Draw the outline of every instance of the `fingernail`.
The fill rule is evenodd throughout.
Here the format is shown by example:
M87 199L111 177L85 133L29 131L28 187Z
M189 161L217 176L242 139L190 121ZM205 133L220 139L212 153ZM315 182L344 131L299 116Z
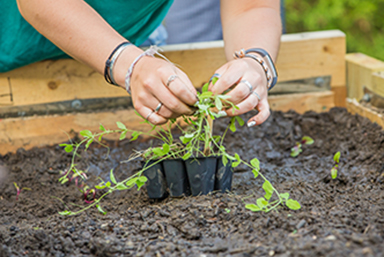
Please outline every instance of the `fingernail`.
M217 114L220 116L218 117L226 117L227 115L227 113L226 112L222 110L223 111L219 111Z
M247 124L248 127L252 127L256 125L256 122L254 121L252 121L248 123Z

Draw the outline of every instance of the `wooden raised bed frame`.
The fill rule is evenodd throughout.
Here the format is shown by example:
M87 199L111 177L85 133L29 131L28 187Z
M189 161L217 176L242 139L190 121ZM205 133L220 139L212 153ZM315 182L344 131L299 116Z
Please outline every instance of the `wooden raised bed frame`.
M279 76L279 82L283 82L323 76L331 76L331 90L320 92L300 92L293 94L271 95L269 98L271 109L286 111L292 109L300 113L310 110L319 112L326 111L335 106L346 106L346 41L345 34L338 30L325 31L283 35L277 65ZM119 97L128 96L124 90L108 85L101 76L86 66L71 59L55 60L50 60L37 63L8 72L0 74L0 109L9 106L26 106L54 102L68 101L78 99L87 99ZM133 107L125 110L91 112L87 113L73 113L62 115L55 115L9 118L0 121L0 154L14 151L21 147L28 149L32 147L56 144L68 139L67 134L85 129L98 130L100 123L109 128L115 128L115 121L121 121L129 127L137 129L146 129L141 123L141 119L134 114ZM173 62L179 65L190 77L194 86L199 87L225 62L222 40L211 42L174 45L170 45L163 47L165 55Z

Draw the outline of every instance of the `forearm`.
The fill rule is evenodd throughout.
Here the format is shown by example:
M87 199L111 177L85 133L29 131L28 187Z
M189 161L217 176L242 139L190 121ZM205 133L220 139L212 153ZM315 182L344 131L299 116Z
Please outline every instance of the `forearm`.
M120 43L127 40L120 35L95 11L85 2L81 0L63 0L59 1L47 0L18 0L18 4L20 11L25 19L38 31L70 56L90 66L100 73L103 73L105 62L112 50ZM125 61L128 63L140 53L140 49L133 47L128 53L124 53L127 58L121 58L123 63Z
M264 6L248 8L243 11L241 9L236 12L233 11L232 3L228 3L229 0L222 0L222 13L223 33L225 45L225 53L228 60L232 60L234 51L238 51L242 48L247 49L256 47L265 49L271 56L274 61L276 59L278 52L282 28L278 4L264 5ZM268 1L272 2L275 0L270 0ZM240 3L237 0L236 3ZM261 2L266 2L265 0Z

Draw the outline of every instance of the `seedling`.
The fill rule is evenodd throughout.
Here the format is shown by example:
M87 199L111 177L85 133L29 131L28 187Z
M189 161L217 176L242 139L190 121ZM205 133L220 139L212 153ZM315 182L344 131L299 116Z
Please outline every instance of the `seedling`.
M32 191L31 190L31 189L26 187L20 188L15 181L14 183L13 183L17 191L16 197L16 201L18 200L20 193L24 190Z
M192 158L214 156L222 156L223 165L228 165L230 159L232 167L236 167L241 164L245 165L252 170L255 178L262 178L264 182L262 187L265 191L265 195L257 200L256 204L246 204L246 208L253 211L261 211L268 212L276 208L282 204L293 210L300 209L300 205L297 201L290 199L288 193L280 194L260 171L260 165L259 160L255 158L248 162L241 159L241 158L236 152L233 156L227 152L223 142L228 130L236 131L236 124L243 126L245 122L239 117L232 117L229 124L222 135L212 135L212 122L210 121L220 117L218 112L226 108L238 109L238 107L228 100L229 95L215 95L208 90L208 83L202 87L202 92L197 94L199 100L196 106L197 110L192 117L182 117L186 126L181 126L175 119L171 119L165 127L158 127L151 124L147 120L142 121L153 127L149 132L145 132L130 130L122 122L116 122L118 129L113 130L109 130L100 124L100 132L93 133L88 130L81 131L80 135L84 138L78 143L61 144L66 152L72 153L72 160L68 171L72 172L76 178L85 180L84 172L77 169L76 164L76 157L80 156L80 149L87 150L92 143L97 143L105 147L108 147L102 143L103 136L110 134L120 134L120 140L125 139L130 133L130 141L136 140L139 136L144 135L161 140L162 144L156 147L151 147L143 151L134 153L126 162L134 160L140 157L147 161L146 165L139 171L135 174L121 181L117 181L112 170L109 173L109 181L105 181L100 178L100 183L93 189L86 186L81 190L88 205L77 211L71 211L67 210L59 213L63 215L75 215L94 206L105 215L105 211L101 208L100 203L103 198L114 191L127 190L136 187L138 191L147 181L147 177L143 176L144 171L167 159L180 158L184 160ZM61 184L69 181L69 172L67 172L60 178ZM178 130L182 134L178 139L174 138L172 131L173 128ZM303 143L311 144L309 137L303 137ZM96 190L103 193L96 199Z
M296 157L303 151L302 149L302 145L310 145L314 143L314 141L311 137L307 136L304 136L300 142L296 142L295 146L291 148L291 157Z
M338 151L338 152L334 154L333 158L334 162L334 164L331 170L331 175L332 179L336 179L338 174L339 163L340 157L340 151Z

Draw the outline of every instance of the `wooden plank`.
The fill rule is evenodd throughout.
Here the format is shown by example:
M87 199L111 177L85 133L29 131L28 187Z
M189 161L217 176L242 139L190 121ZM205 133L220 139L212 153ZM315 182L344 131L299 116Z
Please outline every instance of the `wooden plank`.
M347 94L348 98L356 99L360 101L364 94L363 88L366 87L372 91L376 90L383 87L383 85L378 84L375 86L373 86L373 73L379 71L384 71L384 62L361 53L350 53L352 54L347 54L345 58L346 62L347 72Z
M148 131L151 128L146 124L142 124L142 119L135 114L133 108L125 110L107 111L61 115L41 116L36 116L24 118L16 118L4 119L0 121L0 154L5 154L8 152L13 152L22 147L26 149L48 145L58 144L68 140L68 135L72 137L81 130L88 129L92 131L99 131L99 124L103 124L107 128L112 129L116 128L116 121L121 121L129 128L136 130ZM269 96L271 109L276 110L287 111L291 109L301 113L311 110L319 112L328 110L334 106L333 92L318 92L314 93L296 94L285 95ZM116 135L115 137L109 137L109 139L117 139Z
M334 93L330 91L320 92L306 93L296 94L282 95L270 96L268 97L271 109L273 110L286 111L293 110L299 113L304 113L307 111L324 112L335 106L334 103Z
M370 90L379 96L383 98L384 98L384 71L380 72L374 72L372 75L372 82Z
M49 60L33 64L5 73L0 74L0 94L10 94L10 87L13 99L10 103L10 97L0 98L7 104L11 104L15 106L28 105L71 100L76 99L85 99L126 96L127 94L124 90L107 84L102 76L83 64L71 59L64 59L60 60ZM280 82L327 75L332 75L331 87L345 86L345 64L344 60L345 48L345 35L341 31L334 30L283 35L277 64ZM164 47L164 54L172 61L186 71L195 86L199 87L208 80L215 70L225 63L223 41L210 42L176 45L169 45Z
M347 109L350 113L355 114L357 114L367 118L373 122L377 123L379 125L383 128L384 128L384 117L383 115L376 112L375 111L363 106L355 99L346 98L346 103Z

